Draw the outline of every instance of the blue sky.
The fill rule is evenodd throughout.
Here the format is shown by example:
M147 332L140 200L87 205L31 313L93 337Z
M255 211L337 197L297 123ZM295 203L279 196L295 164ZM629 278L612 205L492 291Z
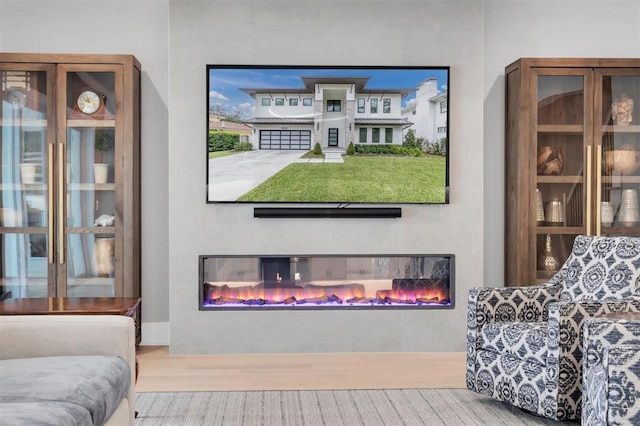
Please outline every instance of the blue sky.
M334 68L274 68L244 67L232 68L228 67L220 68L213 66L209 69L209 88L208 99L210 108L217 108L229 114L240 113L241 118L249 118L253 116L254 99L238 89L243 88L303 88L302 76L349 76L370 77L366 87L370 89L382 89L386 88L405 89L415 88L417 84L431 77L437 77L439 91L445 91L448 85L448 74L446 69L400 69L386 68L382 69ZM415 97L415 93L403 99L403 107Z

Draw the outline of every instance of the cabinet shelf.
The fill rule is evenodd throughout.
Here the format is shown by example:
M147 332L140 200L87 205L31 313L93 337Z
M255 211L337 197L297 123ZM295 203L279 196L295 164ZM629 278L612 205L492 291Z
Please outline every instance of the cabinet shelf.
M537 177L537 183L573 183L575 184L582 183L584 179L582 176L575 176L553 175L541 175Z
M73 227L67 228L67 233L72 234L115 234L115 227L111 226L91 226L89 227Z
M625 126L615 125L602 125L602 133L608 133L612 134L619 133L640 133L640 125L629 125Z
M629 227L625 226L618 226L608 227L602 226L601 230L601 234L606 235L637 235L640 231L640 226L633 226Z
M579 235L584 233L584 227L577 227L555 226L549 226L541 225L536 227L536 233L539 235L553 234L560 235L564 234L575 235Z
M47 189L47 185L43 183L23 184L25 183L0 183L0 191L43 191Z
M47 227L34 227L14 226L8 227L0 226L0 233L5 234L43 234L47 232Z
M116 188L114 183L99 184L89 183L81 183L75 184L67 184L66 188L70 191L114 191ZM43 183L26 184L18 183L5 183L0 185L0 191L43 191L47 190L47 185Z
M610 189L620 188L619 187L625 184L640 184L640 176L603 176L601 179L604 184L611 185Z
M95 127L110 128L114 128L117 122L113 119L106 119L102 120L98 119L68 119L67 122L67 128L91 128Z
M547 124L543 125L542 124L537 126L537 133L552 133L573 134L577 134L579 135L584 133L584 125L562 125L558 124L548 125Z
M47 127L47 119L21 119L17 125L14 119L6 119L0 118L0 127L19 127L26 128L24 127L35 128L43 128L43 129Z
M77 183L72 184L67 184L67 190L72 191L115 191L115 184L113 183L98 184L88 183Z

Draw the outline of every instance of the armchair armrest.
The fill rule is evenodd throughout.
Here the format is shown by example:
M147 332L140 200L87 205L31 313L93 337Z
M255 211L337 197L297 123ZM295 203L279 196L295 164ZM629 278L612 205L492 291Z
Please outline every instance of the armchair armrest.
M637 389L640 382L640 321L603 318L594 318L585 320L584 331L583 401L582 416L586 425L605 424L630 424L636 422L640 415L640 408L628 403L637 397Z
M475 330L474 335L478 334L484 324L491 322L508 321L536 322L547 320L548 304L559 301L559 296L562 289L561 284L546 284L537 286L489 288L479 287L470 289L468 301L468 327L469 331Z
M594 301L564 301L551 303L548 310L549 314L548 322L550 332L548 344L551 352L556 349L563 353L572 353L579 354L580 362L582 358L583 334L583 329L585 322L588 318L601 317L608 313L617 312L640 312L640 299L635 298L620 300Z
M611 312L640 312L640 300L634 299L599 301L570 301L554 302L549 305L547 368L547 383L553 392L557 392L560 405L563 400L572 399L571 395L578 395L582 392L583 338L583 329L585 321L589 318L602 316Z
M475 363L478 338L484 325L491 322L507 321L536 322L547 320L549 303L558 301L562 286L560 282L550 282L539 286L517 287L504 287L496 288L478 287L470 289L468 301L467 320L467 363L466 367L467 375L467 385L470 390L474 388Z

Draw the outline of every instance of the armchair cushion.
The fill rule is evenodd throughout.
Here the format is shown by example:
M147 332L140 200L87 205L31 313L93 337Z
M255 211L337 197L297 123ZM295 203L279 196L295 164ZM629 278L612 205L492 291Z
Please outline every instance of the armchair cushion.
M571 255L566 262L567 268L567 273L560 299L567 301L623 299L635 295L638 289L637 283L640 278L640 239L631 237L581 236L576 237Z

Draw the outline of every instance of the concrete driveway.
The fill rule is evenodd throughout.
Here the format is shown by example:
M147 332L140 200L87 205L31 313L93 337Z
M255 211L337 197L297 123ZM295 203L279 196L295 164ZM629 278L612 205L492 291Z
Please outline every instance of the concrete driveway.
M288 165L299 160L308 151L300 150L254 150L209 160L208 179L208 201L235 201L244 194L257 186Z
M208 179L208 201L235 201L241 196L293 162L320 162L343 163L342 155L346 151L339 149L326 149L324 153L324 159L312 159L300 158L309 151L303 150L254 150L209 160Z

